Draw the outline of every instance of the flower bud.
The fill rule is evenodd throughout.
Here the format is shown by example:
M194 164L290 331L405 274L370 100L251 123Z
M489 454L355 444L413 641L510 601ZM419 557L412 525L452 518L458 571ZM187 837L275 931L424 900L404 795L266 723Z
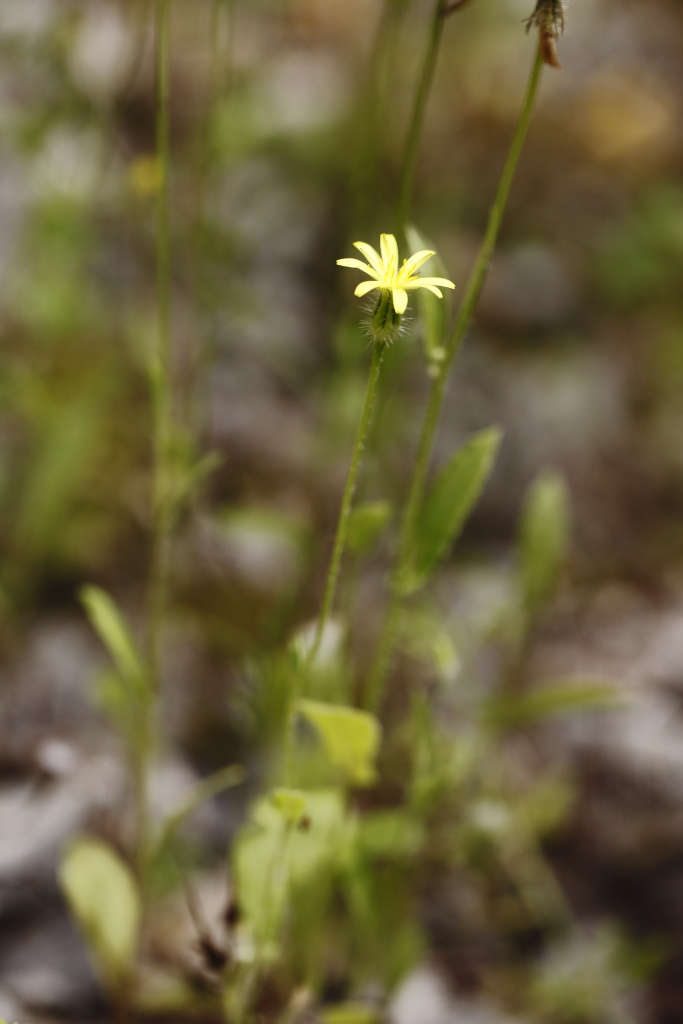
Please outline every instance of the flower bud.
M402 327L402 315L397 313L394 307L392 291L383 288L379 293L367 325L374 342L381 344L391 343L400 335Z

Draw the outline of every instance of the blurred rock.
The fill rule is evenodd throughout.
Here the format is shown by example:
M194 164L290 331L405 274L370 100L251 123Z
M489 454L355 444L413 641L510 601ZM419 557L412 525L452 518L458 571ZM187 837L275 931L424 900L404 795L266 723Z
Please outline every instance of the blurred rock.
M563 325L578 308L580 296L577 276L557 248L539 244L525 244L515 249L498 253L492 262L477 312L477 320L504 325L506 330L538 330Z
M423 967L412 974L400 987L390 1008L389 1017L391 1024L453 1024L515 1024L511 1018L484 999L464 998L451 995L440 975L433 968ZM523 1024L518 1019L516 1024Z
M10 990L32 1016L37 1012L65 1015L65 1018L88 1015L103 1009L101 987L88 958L83 941L69 916L55 912L49 917L37 919L13 930L11 938L0 928L0 974ZM7 1012L2 1004L0 992L0 1007Z

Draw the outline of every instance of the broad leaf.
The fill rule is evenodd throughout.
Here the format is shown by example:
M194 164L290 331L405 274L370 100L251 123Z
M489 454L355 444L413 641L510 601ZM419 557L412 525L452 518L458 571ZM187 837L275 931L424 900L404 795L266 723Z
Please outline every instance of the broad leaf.
M59 868L59 876L62 888L93 955L109 985L115 988L121 985L133 967L137 948L141 913L139 894L131 871L114 850L106 844L93 838L83 838L75 841L68 847Z
M308 893L313 891L315 878L329 869L344 852L344 806L341 793L336 790L306 792L306 811L309 827L305 830L293 829L273 802L272 795L259 799L254 806L250 822L240 831L233 849L232 862L238 900L253 939L262 952L272 952L277 942L283 915L290 902L292 890Z
M425 583L440 561L448 552L460 533L468 516L476 503L490 474L501 440L501 431L497 428L489 428L472 437L462 448L457 451L437 476L427 496L413 543L413 554L410 578L402 582L408 592L417 589Z
M375 777L374 764L381 738L381 728L377 719L371 714L349 707L306 700L301 700L298 705L299 711L314 728L332 765L343 773L351 784L366 785L372 783Z

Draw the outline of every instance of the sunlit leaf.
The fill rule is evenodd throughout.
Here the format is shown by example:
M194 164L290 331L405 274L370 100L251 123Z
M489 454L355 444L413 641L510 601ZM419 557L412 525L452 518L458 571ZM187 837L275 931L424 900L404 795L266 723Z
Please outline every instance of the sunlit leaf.
M137 948L141 913L139 894L131 871L110 846L94 838L83 838L75 841L68 847L59 868L59 876L62 888L93 955L109 984L115 988L123 982L133 966Z
M239 833L233 851L232 862L238 901L253 938L266 951L276 943L282 918L293 890L312 891L314 877L330 868L343 852L344 820L344 803L340 792L336 790L306 792L307 827L304 831L290 826L268 796L256 802L248 823Z
M411 577L403 583L407 590L417 589L424 584L440 561L448 552L456 540L479 497L491 471L501 440L501 431L497 428L489 428L472 437L462 448L457 451L437 476L427 496L414 540Z
M526 499L520 527L520 573L525 605L532 614L549 598L555 586L567 549L569 529L569 508L566 486L561 476L553 472L544 472L538 476L531 486Z
M300 712L315 730L331 763L345 775L349 782L358 785L371 784L375 777L374 764L381 738L381 728L377 719L371 714L349 707L306 700L301 700L298 706Z

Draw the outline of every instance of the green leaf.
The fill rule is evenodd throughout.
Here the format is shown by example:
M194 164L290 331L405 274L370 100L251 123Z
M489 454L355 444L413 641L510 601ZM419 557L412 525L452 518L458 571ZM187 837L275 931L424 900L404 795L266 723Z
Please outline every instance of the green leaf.
M522 694L502 697L489 704L485 717L492 724L500 726L518 726L528 724L551 717L590 710L615 708L623 704L623 696L614 683L604 679L576 678L556 680Z
M345 851L344 801L337 789L306 792L306 813L311 825L306 831L290 828L270 797L260 798L254 806L250 821L239 833L233 849L232 862L238 901L254 940L261 953L271 952L277 940L283 916L290 903L292 888L301 893L313 892L315 878L329 870Z
M412 571L408 580L404 581L405 591L410 592L417 589L425 583L442 558L447 554L461 531L467 518L477 501L490 474L501 440L501 431L494 427L478 433L456 452L437 476L428 494L413 543Z
M323 1024L376 1024L380 1017L379 1011L375 1009L359 1004L348 1003L332 1007L322 1011L321 1018Z
M59 868L59 877L62 888L93 955L111 987L119 987L125 980L133 966L137 949L141 914L139 894L131 871L110 846L94 838L83 838L75 841L68 847Z
M144 677L142 663L129 631L116 605L110 596L98 587L86 586L81 589L80 596L91 623L113 660L119 673L128 681L139 681Z
M520 572L524 603L529 613L534 614L551 595L556 585L560 570L566 555L569 530L569 506L565 482L559 474L552 472L542 472L533 482L527 495L520 525Z
M315 730L332 765L341 771L350 783L358 785L367 785L373 782L376 774L374 764L381 738L381 726L373 715L353 708L302 699L298 704L299 711Z
M390 503L386 501L374 501L357 505L352 511L349 520L347 539L347 545L349 549L359 554L364 554L371 550L391 519L392 511Z

